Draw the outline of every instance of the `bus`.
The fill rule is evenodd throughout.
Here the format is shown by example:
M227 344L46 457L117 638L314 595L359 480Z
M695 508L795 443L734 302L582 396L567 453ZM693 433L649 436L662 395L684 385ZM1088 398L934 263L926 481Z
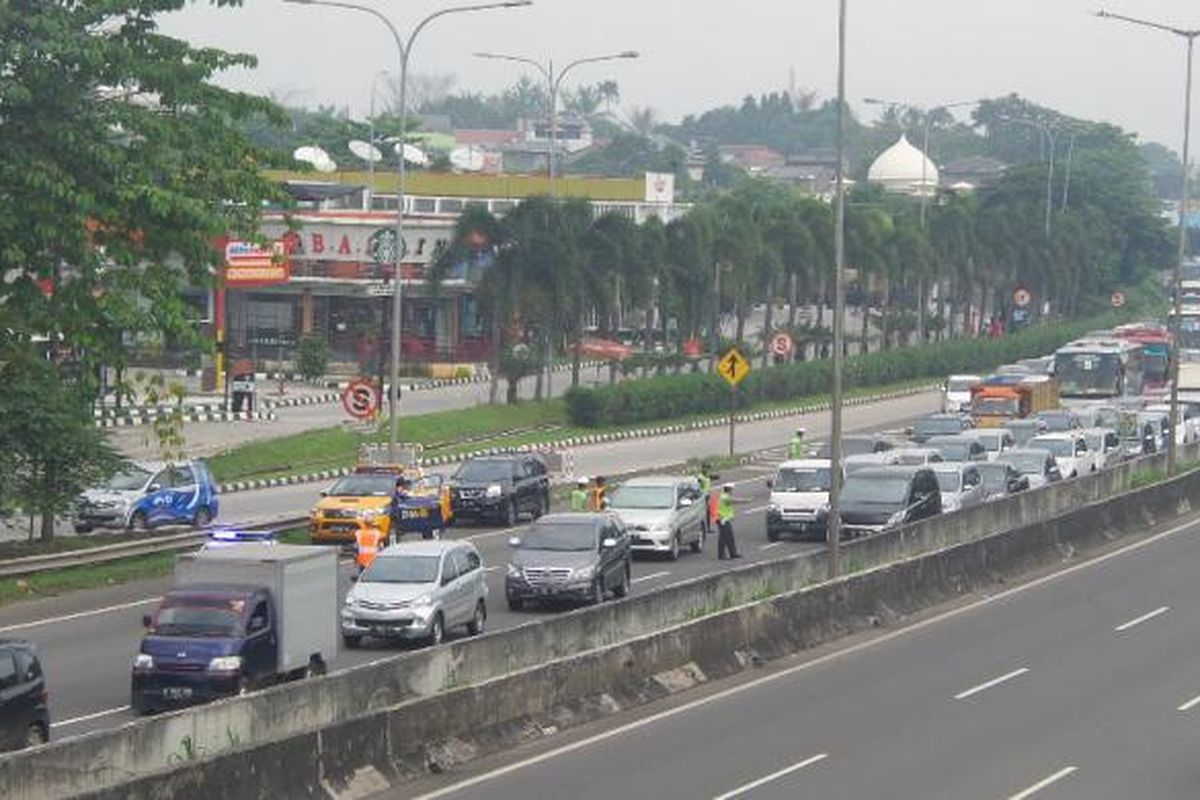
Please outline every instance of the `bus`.
M1170 327L1177 331L1180 350L1189 350L1200 351L1200 306L1183 306L1181 310L1181 319L1176 323L1173 311L1169 317Z
M1113 329L1113 333L1118 339L1141 344L1143 349L1144 388L1148 390L1156 390L1165 388L1169 382L1170 359L1174 345L1174 337L1166 326L1152 322L1139 322L1119 326Z
M1087 338L1074 341L1055 351L1054 374L1059 383L1060 396L1064 398L1113 399L1140 395L1143 389L1144 379L1143 346L1139 343L1113 338Z

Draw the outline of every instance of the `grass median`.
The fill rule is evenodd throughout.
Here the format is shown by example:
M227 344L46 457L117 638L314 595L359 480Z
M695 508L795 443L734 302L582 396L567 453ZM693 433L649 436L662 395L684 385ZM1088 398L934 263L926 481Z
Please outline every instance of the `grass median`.
M457 455L481 449L535 446L573 437L616 433L660 426L684 424L713 419L716 415L708 413L628 425L596 428L575 427L567 423L564 403L560 398L546 401L527 401L514 405L493 406L481 405L473 408L402 417L400 425L401 441L423 444L426 455ZM252 479L264 479L347 467L354 463L359 445L365 442L387 441L384 433L365 436L344 428L328 428L280 438L250 443L211 458L208 463L218 481L225 482ZM852 398L916 388L931 383L927 378L888 385L850 390L846 396ZM771 411L819 403L828 398L822 396L759 404L741 409L739 413Z

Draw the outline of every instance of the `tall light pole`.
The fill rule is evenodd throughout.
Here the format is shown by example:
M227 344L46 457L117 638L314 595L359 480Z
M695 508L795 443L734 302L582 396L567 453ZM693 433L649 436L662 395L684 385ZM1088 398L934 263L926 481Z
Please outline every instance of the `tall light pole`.
M548 98L549 147L547 169L549 192L552 200L557 200L556 168L557 154L557 95L562 82L569 72L579 65L625 59L637 59L639 55L638 51L628 50L620 52L582 58L572 61L556 73L553 60L550 59L544 64L530 57L489 52L477 52L472 55L478 58L506 61L528 65L536 69L547 84ZM546 382L546 395L552 396L553 367L552 358L552 337L547 330L545 354Z
M845 289L844 284L845 252L845 115L846 93L845 88L847 0L838 0L838 43L836 141L835 218L834 242L835 250L835 282L833 331L834 351L831 397L831 466L827 536L829 556L828 573L830 579L836 578L840 570L840 551L842 467L843 457L842 424Z
M1183 269L1187 251L1187 216L1189 197L1189 156L1193 61L1194 43L1200 33L1200 29L1181 29L1159 23L1112 13L1102 10L1095 12L1097 16L1163 31L1185 39L1186 43L1186 61L1182 153L1182 173L1180 190L1178 252L1173 279L1174 289L1173 311L1176 336L1172 354L1170 402L1171 418L1171 433L1167 445L1167 474L1175 473L1177 461L1176 433L1179 421L1178 400L1179 366L1179 332L1181 317Z
M453 14L532 5L532 0L515 0L444 8L431 13L418 22L405 40L388 17L371 7L337 0L284 0L291 3L339 8L370 14L385 25L393 37L398 53L399 77L399 140L396 146L398 157L397 213L395 229L393 289L389 402L389 429L388 458L394 462L397 455L399 416L399 373L402 318L402 282L401 271L404 252L404 213L406 182L405 146L407 103L407 71L414 41L423 29L437 18Z
M1049 146L1048 151L1048 168L1045 192L1044 231L1048 241L1051 231L1051 213L1053 205L1052 188L1056 142L1053 130L1046 123L1026 118L1001 116L1000 121L1024 125L1034 128Z
M927 167L930 161L929 150L930 131L934 112L978 104L977 100L959 101L942 104L928 109L923 112L922 170L919 221L922 232L926 229L928 199L930 194L928 184ZM918 277L918 294L919 302L916 333L919 344L924 342L924 319L926 308L926 302L923 276ZM892 107L901 107L906 104L874 98L864 98L864 103ZM941 296L941 288L939 284L939 296Z

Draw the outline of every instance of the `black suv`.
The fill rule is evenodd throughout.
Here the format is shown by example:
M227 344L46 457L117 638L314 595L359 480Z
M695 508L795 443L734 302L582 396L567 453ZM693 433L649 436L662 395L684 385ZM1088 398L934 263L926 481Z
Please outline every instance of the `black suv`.
M874 533L934 516L942 512L940 488L935 473L926 466L885 466L856 471L847 477L842 488L841 507L842 531L849 536Z
M41 666L35 646L29 642L14 640L0 640L0 750L14 750L45 744L49 739L50 723L47 700L48 696Z
M601 603L609 591L619 598L628 593L631 582L632 543L623 523L614 513L600 512L549 515L535 522L522 535L508 540L513 552L508 562L505 587L508 607L518 611L527 601L554 600Z
M515 453L475 457L463 464L450 479L450 490L453 515L457 520L494 520L508 527L515 525L519 516L527 512L534 520L548 511L550 503L550 482L545 462L537 454Z

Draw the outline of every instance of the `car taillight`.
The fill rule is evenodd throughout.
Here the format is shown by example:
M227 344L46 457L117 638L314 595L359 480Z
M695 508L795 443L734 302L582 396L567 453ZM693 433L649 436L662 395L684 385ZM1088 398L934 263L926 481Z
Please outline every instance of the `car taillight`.
M44 704L48 704L49 691L43 688L39 693L38 698L40 703Z

